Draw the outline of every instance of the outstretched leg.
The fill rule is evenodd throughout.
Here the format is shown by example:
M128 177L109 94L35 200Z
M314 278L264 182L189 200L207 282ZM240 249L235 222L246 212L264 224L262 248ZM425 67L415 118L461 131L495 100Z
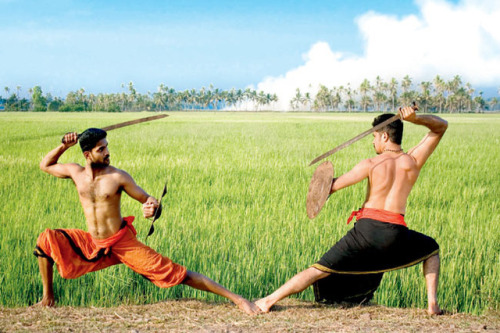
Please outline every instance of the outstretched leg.
M276 303L282 299L292 294L300 292L304 290L315 282L330 275L330 274L313 267L311 267L297 274L289 280L282 286L273 293L268 296L257 301L254 303L264 312L269 312L270 308Z
M442 312L438 304L437 299L437 289L439 277L440 266L440 262L439 255L437 254L424 261L423 266L423 270L426 281L427 290L428 298L428 313L432 315L441 314Z
M38 303L36 305L51 307L55 305L54 295L53 288L53 263L46 258L42 257L38 257L39 268L43 286L43 295L42 300Z
M187 274L185 279L182 283L194 288L205 291L211 292L226 298L230 300L236 304L240 309L244 311L248 314L255 314L259 312L258 307L241 296L233 293L221 285L217 283L205 276L201 274L187 270Z

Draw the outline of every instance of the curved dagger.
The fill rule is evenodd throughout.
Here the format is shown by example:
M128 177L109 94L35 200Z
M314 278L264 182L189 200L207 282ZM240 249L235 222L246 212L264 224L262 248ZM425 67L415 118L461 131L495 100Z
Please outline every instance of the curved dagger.
M162 210L162 206L161 202L164 196L166 195L167 191L167 182L166 182L161 195L159 204L157 209L156 209L154 217L152 221L151 226L148 233L146 237L146 240L154 231L154 222L161 216Z

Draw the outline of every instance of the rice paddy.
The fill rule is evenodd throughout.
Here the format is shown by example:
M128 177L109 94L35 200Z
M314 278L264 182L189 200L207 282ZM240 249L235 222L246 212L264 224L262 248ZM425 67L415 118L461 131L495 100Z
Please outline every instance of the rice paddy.
M267 295L299 271L311 265L353 226L345 224L349 213L363 204L366 182L361 183L333 195L315 220L308 220L305 209L306 192L314 168L306 165L315 157L369 128L374 114L320 113L271 113L171 112L168 118L108 132L111 164L127 171L150 195L159 196L167 179L168 187L163 214L146 244L191 270L204 274L235 292L252 300ZM409 199L406 219L409 227L435 238L441 247L441 275L438 296L442 307L449 310L477 314L500 309L500 210L499 204L500 114L485 115L443 115L449 123L448 132L423 169ZM88 127L100 127L151 115L147 113L0 113L0 262L0 305L11 307L31 305L40 299L42 290L36 258L32 254L38 234L46 228L86 228L84 217L73 183L44 174L38 166L44 155L58 145L63 134L69 131L81 131ZM195 298L205 300L221 300L217 296L182 286L161 290L122 264L72 280L61 279L55 269L54 288L58 304L77 306L111 306L121 304L141 304L179 298ZM421 264L407 269L386 273L374 299L379 304L393 307L426 308L426 293ZM374 155L370 137L330 157L337 175L345 173L358 162ZM143 242L151 223L142 217L141 205L124 195L122 201L122 216L135 215L138 238ZM417 144L427 131L424 127L406 123L403 144L405 150ZM85 163L81 152L76 145L61 157L60 162ZM305 300L314 300L312 287L294 297Z

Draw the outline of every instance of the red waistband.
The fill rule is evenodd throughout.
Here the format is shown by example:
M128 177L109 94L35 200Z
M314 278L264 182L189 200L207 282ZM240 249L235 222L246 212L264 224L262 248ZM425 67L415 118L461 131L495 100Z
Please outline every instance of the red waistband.
M384 210L369 208L362 208L357 211L353 211L347 221L348 225L355 216L357 221L363 218L367 218L374 219L379 221L384 222L405 226L407 226L404 219L404 216L400 214Z
M118 242L125 234L127 231L129 227L136 236L137 233L135 229L132 224L135 218L134 216L127 216L129 217L124 217L123 219L126 223L126 227L121 228L118 232L111 236L107 238L103 239L96 239L92 238L93 241L97 248L100 249L105 248L103 249L108 249Z

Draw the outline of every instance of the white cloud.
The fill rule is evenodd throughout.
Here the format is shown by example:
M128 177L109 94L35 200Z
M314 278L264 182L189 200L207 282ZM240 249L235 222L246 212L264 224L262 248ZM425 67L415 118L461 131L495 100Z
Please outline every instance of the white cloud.
M500 0L464 0L455 5L444 0L417 0L419 14L399 18L370 11L357 19L357 24L365 42L363 56L346 56L339 52L334 52L326 42L318 41L304 56L304 64L278 77L268 77L257 85L257 89L278 94L280 101L277 109L289 109L289 101L295 93L296 88L300 88L302 92L308 91L314 94L320 84L330 87L351 84L351 88L357 88L364 78L368 78L372 83L377 75L387 81L393 77L400 81L405 75L409 75L415 83L432 79L438 74L447 80L456 75L462 76L463 82L469 82L473 85L492 86L500 86Z

